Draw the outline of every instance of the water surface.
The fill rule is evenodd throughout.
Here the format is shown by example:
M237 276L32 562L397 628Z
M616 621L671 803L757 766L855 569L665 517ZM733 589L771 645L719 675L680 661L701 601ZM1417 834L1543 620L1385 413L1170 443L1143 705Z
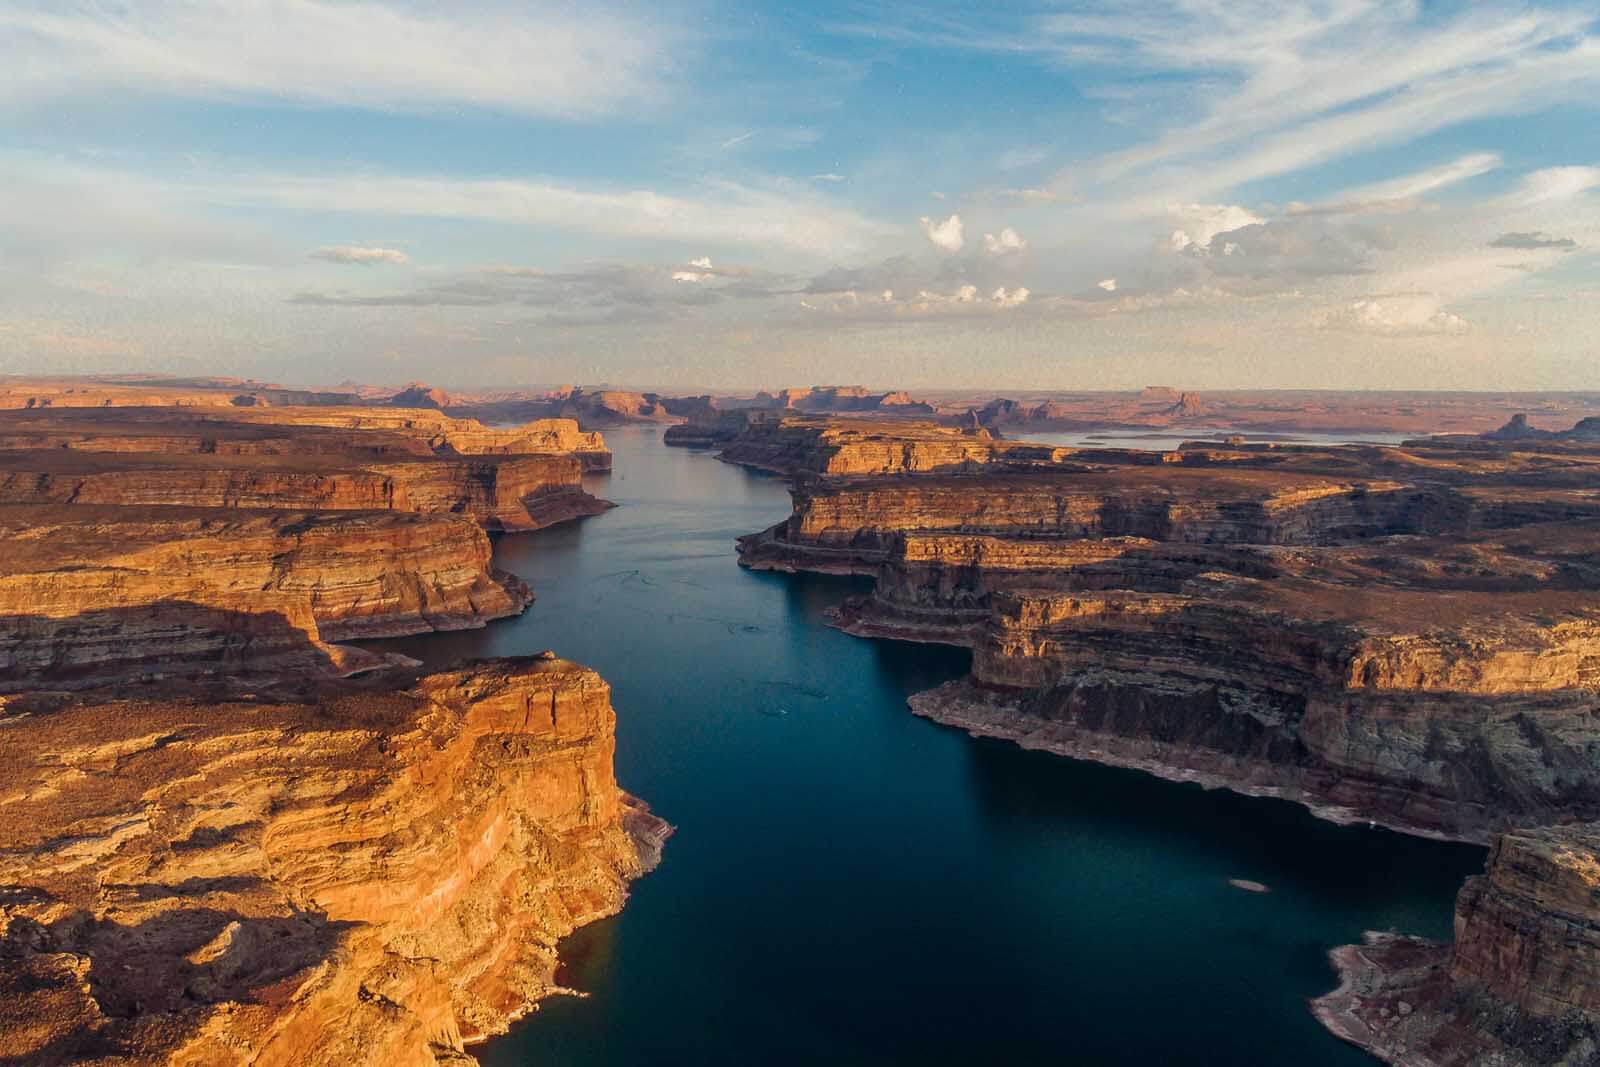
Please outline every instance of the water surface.
M1363 1065L1373 1061L1324 1034L1304 1004L1333 985L1325 950L1377 927L1448 937L1452 902L1463 877L1482 868L1482 850L1323 824L1287 802L1248 799L979 740L911 716L905 696L966 672L963 651L856 639L825 627L823 609L864 586L853 580L746 573L734 564L733 538L777 522L790 511L784 482L660 444L659 430L608 431L617 471L591 488L624 506L579 524L499 540L497 562L531 581L539 598L526 615L479 631L373 643L440 664L460 656L526 653L548 648L597 668L612 684L619 716L617 777L678 827L659 870L638 883L623 914L581 930L566 942L563 981L592 995L557 999L476 1053L488 1065L1080 1064ZM1230 888L1233 877L1267 884L1267 895Z

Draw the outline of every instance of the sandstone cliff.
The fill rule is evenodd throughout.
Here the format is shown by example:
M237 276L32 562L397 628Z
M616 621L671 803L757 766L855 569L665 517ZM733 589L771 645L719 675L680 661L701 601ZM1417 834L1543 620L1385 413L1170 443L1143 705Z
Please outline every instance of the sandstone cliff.
M1363 945L1338 948L1331 956L1341 979L1339 988L1313 1003L1317 1016L1331 1031L1391 1064L1436 1067L1501 1067L1512 1064L1587 1065L1600 1061L1600 825L1586 824L1509 833L1495 840L1483 875L1469 880L1457 901L1454 944L1444 945L1399 935L1371 933Z
M199 454L95 454L72 450L0 452L0 504L45 504L342 510L388 510L460 514L473 518L489 530L533 530L610 507L582 490L580 461L570 455L449 457L361 463L333 457L240 457Z
M236 702L210 706L182 700L12 703L0 716L7 755L0 770L0 1064L470 1064L465 1045L496 1032L552 991L558 938L621 906L627 881L652 866L668 828L618 789L612 774L613 718L606 685L592 672L560 660L492 661L419 679L404 691L347 691L310 704Z
M522 581L492 568L489 539L475 524L455 516L359 512L318 514L133 508L0 506L0 535L9 547L0 571L0 689L79 687L121 681L231 676L266 681L292 673L335 674L372 668L383 661L358 649L329 645L334 641L474 627L522 611L532 596Z

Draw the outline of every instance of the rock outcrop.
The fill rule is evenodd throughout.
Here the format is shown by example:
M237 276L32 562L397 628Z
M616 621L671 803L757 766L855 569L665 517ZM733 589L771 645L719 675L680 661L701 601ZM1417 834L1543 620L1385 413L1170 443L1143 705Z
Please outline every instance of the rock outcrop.
M1483 875L1470 879L1457 900L1454 944L1446 945L1389 933L1369 933L1364 944L1336 949L1331 956L1341 979L1339 988L1314 1002L1315 1014L1332 1032L1391 1064L1439 1067L1501 1067L1517 1063L1576 1067L1600 1062L1600 825L1582 824L1509 833L1495 840Z
M694 420L666 431L666 444L699 447L721 445L720 458L738 465L792 475L831 475L970 470L991 465L1049 462L1062 451L1049 446L1003 441L984 428L962 429L919 420L888 420L863 417L834 419L812 416L780 416L758 411L725 412L713 420Z
M0 1063L244 1064L472 1063L465 1046L497 1032L555 988L556 941L575 927L618 910L628 881L653 865L668 828L618 788L612 773L614 715L605 683L589 670L553 658L487 662L424 677L399 690L331 690L312 703L197 703L182 699L11 702L0 715L7 756L0 771Z
M427 408L442 410L450 405L451 399L450 394L444 390L420 381L412 381L405 386L388 401L391 406L411 408Z

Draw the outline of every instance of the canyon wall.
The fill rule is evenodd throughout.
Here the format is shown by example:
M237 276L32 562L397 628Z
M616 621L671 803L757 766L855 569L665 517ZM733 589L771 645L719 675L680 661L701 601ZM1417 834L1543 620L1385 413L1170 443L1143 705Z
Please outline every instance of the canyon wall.
M555 659L492 661L417 679L406 688L329 694L315 703L197 703L176 699L8 707L0 717L8 754L0 774L0 1062L175 1064L471 1063L464 1046L496 1032L553 990L557 938L621 906L627 881L653 866L668 828L618 788L612 773L614 715L605 684L590 671Z
M0 576L0 690L75 687L171 677L250 676L267 679L292 670L337 674L374 668L382 659L362 650L331 645L334 641L476 627L523 610L532 594L521 580L492 568L489 539L473 522L453 516L363 512L308 513L79 506L71 507L0 506L0 533L10 549Z

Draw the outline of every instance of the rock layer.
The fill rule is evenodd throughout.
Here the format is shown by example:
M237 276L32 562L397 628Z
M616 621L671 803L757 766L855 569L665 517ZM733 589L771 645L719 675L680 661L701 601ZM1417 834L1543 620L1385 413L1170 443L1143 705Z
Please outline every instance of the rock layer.
M464 1045L497 1031L552 990L558 937L621 906L627 880L651 867L668 828L618 789L611 771L614 717L605 684L594 673L560 660L490 661L420 679L403 691L332 692L316 703L203 705L181 700L13 704L0 719L8 754L0 769L0 1059L2 1063L290 1064L471 1062Z

